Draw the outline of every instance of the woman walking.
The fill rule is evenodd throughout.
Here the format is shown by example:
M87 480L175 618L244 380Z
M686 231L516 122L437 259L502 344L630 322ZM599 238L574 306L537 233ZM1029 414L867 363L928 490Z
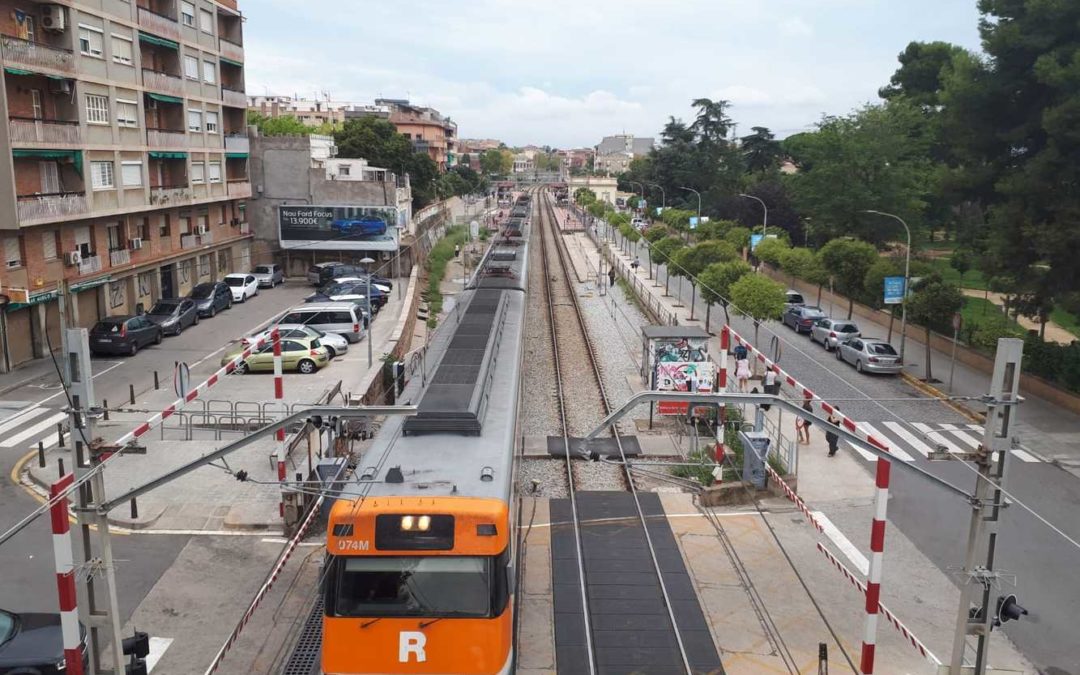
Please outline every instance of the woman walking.
M834 457L838 450L839 436L831 429L827 429L825 434L829 449L828 454L829 457ZM834 412L830 412L828 419L829 423L838 427L841 425L839 419Z
M751 374L749 360L748 358L742 358L737 360L736 365L736 377L738 384L739 391L742 393L747 393L748 384Z
M804 444L809 444L810 440L810 436L809 431L812 424L810 420L799 417L796 420L796 430L798 438L798 442ZM803 410L813 413L813 409L808 398L802 406Z

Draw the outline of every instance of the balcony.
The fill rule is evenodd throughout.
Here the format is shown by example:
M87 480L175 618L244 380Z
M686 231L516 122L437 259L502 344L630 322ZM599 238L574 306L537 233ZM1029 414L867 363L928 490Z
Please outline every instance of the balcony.
M78 266L79 275L87 275L96 273L101 271L102 267L100 257L96 255L93 255L82 258L82 259Z
M138 9L138 22L139 26L159 35L165 37L175 40L179 40L181 35L179 25L176 18L154 12L146 8L140 6Z
M192 249L200 247L199 236L194 234L183 234L180 239L182 249Z
M36 221L53 220L69 216L87 214L89 210L89 205L84 192L67 192L63 193L42 194L18 196L17 210L20 224L26 225Z
M9 122L9 135L12 145L17 146L25 144L66 145L80 145L82 141L81 129L78 121L68 121L39 119L23 117L10 117Z
M130 264L131 260L130 250L123 248L123 249L110 250L110 264L114 267Z
M34 68L45 68L66 73L75 73L75 63L71 50L52 47L44 44L29 41L3 34L0 38L0 48L4 63L11 65L19 65Z
M186 132L163 129L147 128L147 146L157 148L182 148L187 146L187 136Z
M247 99L246 94L242 91L231 89L223 85L222 88L222 100L224 104L234 107L247 108Z
M151 198L150 200L152 205L165 205L182 204L190 202L192 198L192 193L190 189L187 185L179 185L177 186L161 186L151 187Z
M250 151L250 144L249 139L246 133L228 134L225 137L225 150L231 152L242 152L246 153Z
M199 241L200 245L209 245L214 243L214 236L212 232L207 231L203 234L199 235Z
M219 39L219 46L222 57L236 61L242 62L244 57L243 47L242 46L224 38Z
M143 68L142 72L144 86L150 89L180 96L185 94L184 82L182 78L162 72Z
M231 198L246 198L251 197L252 191L250 181L246 178L241 179L230 179L227 184L227 196Z
M246 236L251 234L251 230L250 223L246 222L241 222L239 226L239 232L241 236Z

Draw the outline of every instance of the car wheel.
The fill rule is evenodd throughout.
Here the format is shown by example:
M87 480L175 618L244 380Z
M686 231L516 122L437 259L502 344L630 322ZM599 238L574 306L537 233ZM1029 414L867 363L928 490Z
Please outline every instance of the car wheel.
M233 305L233 301L230 296L230 298L226 306L226 309L231 309L231 308Z
M163 340L163 331L158 331L155 336L154 343L156 345L160 345ZM179 328L177 333L179 335Z
M240 298L238 302L240 303L244 303L246 300L246 293L242 293Z
M298 363L297 370L302 374L311 374L317 371L317 366L314 361L312 361L309 359L303 359Z
M200 321L200 317L196 312L192 325L198 325Z
M332 347L328 345L326 345L329 355L331 359L336 358L338 355L337 351Z
M855 366L857 372L862 373L863 373L863 369L862 365L861 360L857 360Z
M138 346L137 341L133 341L128 351L129 356L135 356L138 350Z
M835 349L835 355L837 360L839 361L843 361L842 351L838 345Z
M241 361L235 368L233 372L237 374L244 374L248 372L248 367L245 361Z

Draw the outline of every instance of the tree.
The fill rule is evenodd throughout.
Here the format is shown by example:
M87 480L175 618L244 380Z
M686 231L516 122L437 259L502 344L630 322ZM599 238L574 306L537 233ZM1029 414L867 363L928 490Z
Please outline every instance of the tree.
M939 275L934 274L924 278L912 288L913 293L907 304L908 315L912 322L923 325L925 332L926 355L925 376L926 382L932 382L931 355L931 333L933 329L948 331L953 315L960 310L964 303L963 296L957 287L943 281Z
M250 109L247 114L247 124L256 126L262 136L310 135L314 130L303 123L295 116L289 115L274 117L265 116Z
M786 299L785 290L782 285L762 275L749 274L743 276L730 286L731 302L735 305L736 309L753 320L755 337L754 342L756 346L760 344L758 339L759 327L762 321L778 318L783 310Z
M714 144L726 143L727 134L733 123L726 111L732 106L729 101L721 100L713 101L707 98L699 98L692 101L692 106L698 109L698 113L690 129L696 133L701 142L708 144Z
M510 173L513 167L513 154L504 149L490 149L481 154L480 159L480 164L482 172L488 175L504 176Z
M936 108L940 103L940 94L944 85L944 78L956 57L967 53L963 48L949 43L938 41L928 43L915 41L908 44L904 51L899 54L898 59L901 65L891 78L890 84L878 90L881 98L888 100L904 97L915 104L929 108Z
M710 311L713 304L720 303L724 310L726 324L731 324L728 309L731 285L743 276L751 273L751 266L743 260L733 260L731 261L711 264L705 268L699 276L702 297L707 306L706 325L706 331L709 330Z
M709 220L711 221L699 224L694 233L695 237L698 241L717 240L721 240L729 229L738 225L734 221L726 220Z
M653 258L657 266L657 278L659 275L659 265L663 263L668 263L672 262L677 251L684 247L684 243L681 238L674 236L668 236L654 244L652 248ZM665 275L665 295L669 295L669 284L671 273L670 265L669 267L668 274Z
M583 207L586 207L596 202L597 198L595 192L585 187L580 187L575 190L574 194L574 198L577 204Z
M949 265L959 273L961 284L963 283L965 274L972 268L973 256L970 250L963 248L956 248L950 256Z
M741 252L749 246L751 233L749 228L737 226L729 228L724 236L725 241L729 242L736 247L737 250Z
M694 319L694 307L696 298L697 278L707 266L717 263L735 260L738 255L731 243L720 241L711 241L680 249L674 257L673 266L669 264L669 270L678 276L687 278L690 282L692 287L691 312L690 319Z
M387 120L374 117L363 117L346 121L333 136L338 149L338 155L343 158L364 158L372 165L409 175L414 208L421 208L438 198L439 187L437 183L439 175L438 166L427 154L415 152L411 141L397 131L393 124Z
M811 283L820 284L824 281L824 272L816 255L808 249L799 247L784 249L780 256L779 262L780 268L790 276L793 286L795 278L799 278Z
M789 244L778 238L776 239L764 239L758 243L753 252L756 258L775 267L779 266L783 255L790 249Z
M848 239L834 239L820 249L819 254L822 266L835 281L836 288L849 298L847 319L851 319L855 297L862 297L866 274L868 270L878 258L877 249L865 242Z
M780 145L767 127L754 126L752 130L752 134L741 138L742 152L747 171L754 173L769 171L778 168L782 152Z

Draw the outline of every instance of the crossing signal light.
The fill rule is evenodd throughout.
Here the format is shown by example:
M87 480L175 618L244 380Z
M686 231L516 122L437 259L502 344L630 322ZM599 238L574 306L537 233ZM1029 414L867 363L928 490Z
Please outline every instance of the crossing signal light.
M1009 595L999 597L997 601L997 626L1010 620L1018 620L1023 616L1028 615L1028 610L1018 604L1016 597L1013 593Z

